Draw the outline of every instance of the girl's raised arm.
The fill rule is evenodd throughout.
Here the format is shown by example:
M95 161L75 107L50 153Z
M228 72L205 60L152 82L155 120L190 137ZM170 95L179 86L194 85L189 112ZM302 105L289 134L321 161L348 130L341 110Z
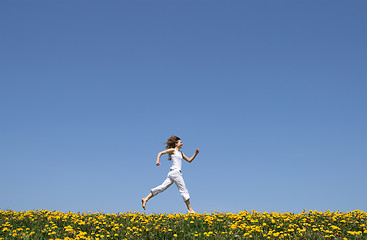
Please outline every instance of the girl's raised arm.
M182 155L184 159L185 160L190 163L193 161L199 152L199 149L197 148L194 155L190 158L188 158L182 151Z
M161 165L159 161L161 156L164 154L168 154L166 153L170 154L174 153L174 148L170 148L172 149L168 149L163 151L159 153L158 154L157 158L156 165L159 166Z

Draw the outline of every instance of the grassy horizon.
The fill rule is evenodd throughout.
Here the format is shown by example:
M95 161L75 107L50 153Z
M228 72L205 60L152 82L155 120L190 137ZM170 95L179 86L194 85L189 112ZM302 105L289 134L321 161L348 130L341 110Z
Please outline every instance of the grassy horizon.
M56 240L87 239L93 240L112 239L316 239L367 239L367 230L366 226L367 212L357 210L349 212L329 211L305 210L301 213L257 212L253 210L234 213L217 212L200 214L164 214L160 213L150 214L131 212L111 214L102 212L91 213L50 211L41 209L32 211L24 211L0 210L0 240L15 239L52 239Z

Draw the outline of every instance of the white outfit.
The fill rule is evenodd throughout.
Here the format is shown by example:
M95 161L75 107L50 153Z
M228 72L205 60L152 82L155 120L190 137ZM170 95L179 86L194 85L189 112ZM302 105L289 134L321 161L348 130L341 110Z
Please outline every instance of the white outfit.
M170 156L172 163L172 165L168 174L167 177L163 183L155 188L151 189L151 192L153 196L157 195L157 194L162 192L165 190L174 183L175 183L180 192L182 197L184 201L190 199L190 196L185 184L184 180L182 176L181 168L182 164L182 153L179 151L175 149L174 153Z

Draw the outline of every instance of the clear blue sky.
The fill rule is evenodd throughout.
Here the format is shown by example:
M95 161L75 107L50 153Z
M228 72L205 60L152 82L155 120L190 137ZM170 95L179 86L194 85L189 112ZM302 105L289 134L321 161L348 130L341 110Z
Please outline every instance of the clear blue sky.
M170 164L163 155L161 167L155 166L157 154L165 148L164 143L171 134L182 138L184 154L191 157L197 147L201 151L193 163L183 162L183 176L190 193L192 206L199 213L218 211L234 212L243 210L297 212L307 209L348 211L358 209L367 211L366 171L367 167L367 2L330 0L320 1L236 1L15 1L5 0L0 2L0 70L1 74L0 97L1 110L0 139L1 184L0 205L1 209L26 210L42 209L65 211L119 212L142 211L140 199L166 178ZM186 207L176 187L172 185L169 189L149 201L146 213L186 213Z

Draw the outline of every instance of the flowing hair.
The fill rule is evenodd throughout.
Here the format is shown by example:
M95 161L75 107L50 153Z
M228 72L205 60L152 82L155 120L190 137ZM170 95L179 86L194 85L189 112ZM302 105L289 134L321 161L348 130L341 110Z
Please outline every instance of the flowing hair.
M167 141L165 144L166 144L166 149L175 148L176 144L179 140L182 140L179 137L175 136L171 136ZM169 154L168 160L171 160L171 154Z

